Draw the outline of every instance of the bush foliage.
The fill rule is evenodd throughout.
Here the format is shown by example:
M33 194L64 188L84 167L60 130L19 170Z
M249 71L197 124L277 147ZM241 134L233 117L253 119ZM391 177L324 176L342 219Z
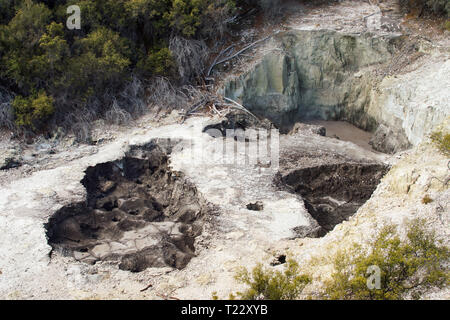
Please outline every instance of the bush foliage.
M296 298L302 291L307 284L311 281L309 276L300 274L298 265L294 260L289 260L286 265L284 272L279 271L275 271L271 269L266 269L259 263L250 273L247 269L243 268L236 273L236 280L250 287L244 292L239 292L231 296L232 298L236 296L244 300L291 300Z
M436 144L442 153L448 156L450 156L450 135L449 133L437 132L433 132L431 136L432 141Z
M41 91L37 94L34 94L28 97L16 96L12 104L15 113L16 121L18 125L28 126L34 128L40 124L45 122L54 112L53 98L48 96L45 91Z
M397 300L402 299L408 296L419 298L425 289L432 287L441 287L449 284L449 272L445 266L450 257L448 248L438 243L434 232L427 231L424 227L425 221L418 219L410 223L408 227L406 241L401 240L394 226L385 227L372 244L369 253L362 251L358 245L350 252L342 252L337 255L334 262L336 271L333 275L331 281L327 283L324 297L332 299ZM378 266L381 271L380 288L370 290L367 285L367 271L370 266Z
M359 245L355 245L351 250L338 252L334 258L334 272L330 280L325 282L322 291L316 293L313 298L340 300L396 300L408 298L420 298L426 289L435 287L441 288L450 284L448 265L450 257L449 249L437 240L435 233L424 228L426 221L419 219L415 219L406 226L406 240L401 240L395 226L388 226L382 229L376 238L370 245L369 250L363 250ZM284 272L276 271L258 265L251 272L244 268L237 273L236 278L239 282L247 285L248 289L242 293L232 294L230 298L255 299L271 299L278 300L299 298L307 284L311 282L312 277L300 271L298 264L293 261L288 261ZM380 271L380 284L379 288L370 289L368 285L369 272L371 266L377 266Z
M218 13L224 19L234 11L236 4L234 0L75 0L0 0L0 84L6 88L16 96L13 106L16 124L33 130L41 130L50 118L58 125L74 122L73 114L83 115L86 121L97 115L106 113L127 85L135 79L144 79L156 76L165 76L177 79L177 68L173 53L169 49L170 39L176 37L190 39L214 37L212 25L221 23L217 19ZM78 5L81 10L81 30L70 30L66 28L67 8L71 5ZM49 99L44 104L43 100L44 95ZM40 102L33 103L37 98Z

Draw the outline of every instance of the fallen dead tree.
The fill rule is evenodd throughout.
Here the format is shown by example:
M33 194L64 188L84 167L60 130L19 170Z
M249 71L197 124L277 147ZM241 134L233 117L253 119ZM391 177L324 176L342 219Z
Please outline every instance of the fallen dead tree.
M235 45L232 45L222 50L219 54L215 59L209 68L206 74L206 77L210 77L212 72L215 67L231 60L237 57L245 52L250 49L256 46L272 37L273 37L273 34L262 39L256 41L246 46L242 49L235 53L234 52L233 54Z
M226 114L232 109L236 109L244 112L248 114L258 121L262 121L260 119L241 104L235 101L230 98L224 97L206 91L202 91L200 96L188 109L188 111L183 114L183 123L186 118L192 115L198 114L198 110L204 109L208 112L222 116Z
M235 101L229 98L224 98L224 100L232 103L231 107L237 108L239 110L243 111L247 113L256 119L259 120L259 118L257 117L243 106Z

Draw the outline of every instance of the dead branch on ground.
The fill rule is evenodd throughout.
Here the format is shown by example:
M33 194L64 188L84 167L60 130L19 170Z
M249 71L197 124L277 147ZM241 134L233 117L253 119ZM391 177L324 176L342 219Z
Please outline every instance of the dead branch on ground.
M235 101L229 98L226 98L225 96L224 100L232 103L236 109L243 111L255 118L255 119L259 121L259 118L257 117L243 106Z
M198 113L196 112L203 108L207 108L209 111L223 117L223 113L221 109L228 111L231 109L236 109L243 112L247 113L258 121L260 121L260 119L241 104L237 102L230 98L224 97L219 96L210 92L202 91L200 96L195 101L188 110L183 116L183 123L187 117Z
M140 290L140 292L143 292L147 290L152 287L153 287L153 284L149 284L149 285L145 287L145 288Z

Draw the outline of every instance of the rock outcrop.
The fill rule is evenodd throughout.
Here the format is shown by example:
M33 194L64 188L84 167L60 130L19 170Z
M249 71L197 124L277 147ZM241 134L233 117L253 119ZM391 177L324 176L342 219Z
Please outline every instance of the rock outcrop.
M427 57L412 66L414 71L400 75L385 77L378 86L371 91L370 103L366 112L371 115L381 124L376 134L386 138L374 140L374 145L381 144L380 151L396 152L411 146L417 146L439 125L450 116L449 102L450 98L450 63L449 54L430 51Z

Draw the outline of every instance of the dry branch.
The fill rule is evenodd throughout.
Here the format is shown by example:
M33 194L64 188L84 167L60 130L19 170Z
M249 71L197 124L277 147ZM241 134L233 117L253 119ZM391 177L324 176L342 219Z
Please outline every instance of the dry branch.
M210 77L212 70L217 64L218 60L226 54L232 49L233 49L235 45L234 44L230 46L221 51L216 57L211 65L208 70L206 77Z
M140 292L143 292L147 290L153 286L153 284L149 284L149 285L145 287L145 288L140 290Z
M225 96L224 100L232 103L234 107L238 109L247 113L253 117L257 120L260 121L258 117L257 117L243 106L235 101L229 98L226 98Z
M208 70L207 75L209 77L212 71L216 66L224 63L233 59L237 57L246 51L265 41L273 36L273 34L262 39L256 41L245 47L239 51L234 54L233 54L218 61L215 60ZM224 55L230 48L230 47L226 49L217 57L220 57Z
M169 48L173 55L177 65L180 78L183 84L190 83L194 79L202 77L202 72L205 68L205 64L208 54L208 49L204 41L187 39L180 37L173 37L169 43Z

